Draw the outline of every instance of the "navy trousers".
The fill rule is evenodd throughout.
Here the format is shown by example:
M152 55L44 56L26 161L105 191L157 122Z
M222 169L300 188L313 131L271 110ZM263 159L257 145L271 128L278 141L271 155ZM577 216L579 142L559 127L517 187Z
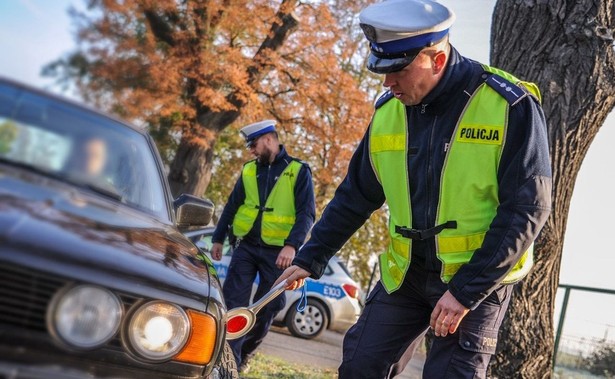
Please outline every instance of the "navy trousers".
M283 271L275 265L280 248L272 248L253 245L244 241L234 250L223 287L224 298L228 309L250 305L250 297L254 281L258 272L259 278L259 284L253 299L258 300L270 290L273 284ZM264 307L257 315L255 324L249 333L243 337L228 342L239 366L244 359L251 355L262 342L267 333L277 313L284 308L286 299L284 295L280 295Z
M343 345L343 361L339 368L339 379L375 378L391 378L403 371L414 350L429 327L430 316L437 302L447 289L447 285L441 282L438 272L430 273L411 265L401 288L389 295L379 281L367 298L365 308L356 324L346 333ZM474 310L469 312L462 321L456 333L445 337L435 337L424 366L423 377L428 379L451 378L485 378L487 367L491 357L495 352L499 328L509 304L512 286L508 285L499 288L494 292Z

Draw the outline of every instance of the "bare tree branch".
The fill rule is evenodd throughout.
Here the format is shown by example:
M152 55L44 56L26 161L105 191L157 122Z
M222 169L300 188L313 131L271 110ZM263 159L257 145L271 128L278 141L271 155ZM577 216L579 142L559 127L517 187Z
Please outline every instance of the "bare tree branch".
M171 46L175 46L175 41L173 35L173 30L165 20L152 9L145 9L144 14L146 18L152 32L157 39Z
M248 82L251 85L258 81L264 70L268 65L266 58L268 51L277 51L284 43L287 38L298 25L298 21L292 12L297 5L297 0L283 0L276 14L277 21L272 24L270 31L267 37L262 43L255 55L253 59L254 64L248 68L248 73L249 77Z

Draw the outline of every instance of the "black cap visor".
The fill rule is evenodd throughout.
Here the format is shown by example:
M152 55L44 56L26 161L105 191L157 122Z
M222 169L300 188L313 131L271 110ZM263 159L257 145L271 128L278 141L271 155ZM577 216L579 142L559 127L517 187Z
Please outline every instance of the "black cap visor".
M378 53L372 50L368 58L367 65L368 70L378 74L386 74L396 72L401 70L413 61L423 48L418 48L397 54L386 54Z

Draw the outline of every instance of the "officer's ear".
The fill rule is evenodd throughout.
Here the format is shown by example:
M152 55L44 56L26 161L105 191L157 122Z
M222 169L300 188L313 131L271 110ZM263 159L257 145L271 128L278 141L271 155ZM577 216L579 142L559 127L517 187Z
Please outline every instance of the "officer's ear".
M446 52L442 50L438 50L433 54L432 59L432 70L434 75L436 75L440 74L445 67L447 62L447 54Z
M278 137L278 133L275 131L273 132L268 133L262 137L265 139L266 139L267 145L270 146L277 146L279 143Z
M271 146L273 141L273 137L272 133L268 133L264 135L263 138L265 141L267 146Z

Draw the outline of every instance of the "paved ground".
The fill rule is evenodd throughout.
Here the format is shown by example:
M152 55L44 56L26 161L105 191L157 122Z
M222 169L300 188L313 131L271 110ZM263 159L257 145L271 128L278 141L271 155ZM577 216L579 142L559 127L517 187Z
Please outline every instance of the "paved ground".
M343 335L335 332L327 331L317 338L312 340L306 340L294 337L289 334L286 328L272 327L272 332L268 334L258 351L264 354L274 356L295 363L318 366L324 368L337 368L341 360L342 352L341 348ZM424 360L424 354L417 352L410 363L402 374L396 377L402 379L414 379L421 378L422 367Z

